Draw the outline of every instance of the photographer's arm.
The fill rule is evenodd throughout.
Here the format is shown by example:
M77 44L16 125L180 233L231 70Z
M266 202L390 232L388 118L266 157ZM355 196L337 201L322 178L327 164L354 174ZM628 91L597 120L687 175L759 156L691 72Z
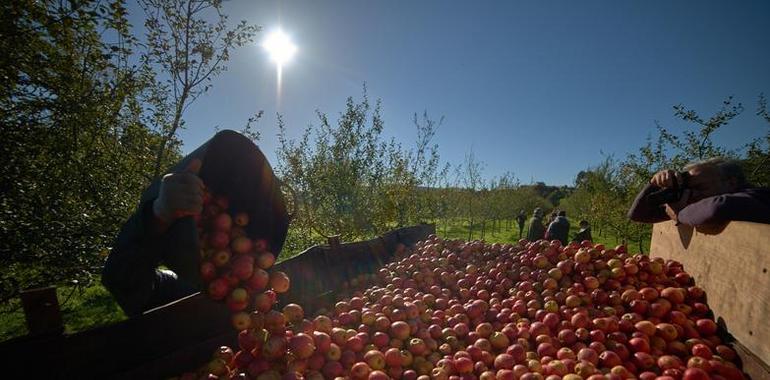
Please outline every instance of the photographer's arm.
M643 190L638 194L627 214L628 218L633 221L644 223L655 223L665 221L671 219L667 213L664 205L653 205L647 200L648 195L660 189L660 188L652 184L647 184Z
M681 223L694 226L722 223L729 221L745 221L762 223L766 223L770 222L770 206L757 198L756 194L745 192L740 192L709 197L684 207L678 214L678 219Z

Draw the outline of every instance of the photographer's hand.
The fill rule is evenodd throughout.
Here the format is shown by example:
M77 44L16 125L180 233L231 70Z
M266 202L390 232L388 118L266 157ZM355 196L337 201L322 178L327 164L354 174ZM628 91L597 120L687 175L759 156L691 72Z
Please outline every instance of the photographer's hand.
M653 175L650 181L651 184L657 187L665 189L666 188L672 188L678 185L683 184L683 179L681 173L669 169L660 171Z

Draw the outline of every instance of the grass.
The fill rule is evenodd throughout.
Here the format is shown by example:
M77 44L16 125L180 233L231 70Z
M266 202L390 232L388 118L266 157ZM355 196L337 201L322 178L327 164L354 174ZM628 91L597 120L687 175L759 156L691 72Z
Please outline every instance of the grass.
M75 288L71 287L62 287L57 290L62 316L66 333L72 333L118 322L127 318L110 294L98 281L97 284L90 287ZM26 335L28 331L23 311L18 300L8 305L5 305L0 313L0 342L16 337Z
M502 223L498 230L493 230L490 223L488 223L483 239L488 242L513 243L520 239L518 227L515 223L511 223L511 227L509 229L506 223ZM457 239L468 239L469 227L467 223L461 223L450 223L447 225L440 224L436 226L437 234L446 238ZM594 243L600 243L612 248L622 242L616 236L607 234L598 234L597 231L592 231ZM481 239L481 226L477 225L473 229L472 239ZM576 223L571 223L569 235L570 238L578 232L579 228ZM650 241L643 242L644 252L649 252L650 245ZM638 245L636 244L628 247L631 251L638 252ZM525 226L523 235L526 235L528 225Z

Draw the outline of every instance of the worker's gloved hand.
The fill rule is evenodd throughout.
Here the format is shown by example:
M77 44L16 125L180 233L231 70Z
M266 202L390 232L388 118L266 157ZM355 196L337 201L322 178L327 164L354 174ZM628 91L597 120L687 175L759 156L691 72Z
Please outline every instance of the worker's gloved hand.
M158 198L153 203L153 211L155 216L166 224L171 223L181 217L200 214L202 210L204 186L203 182L197 175L202 163L199 159L193 159L185 170L179 173L171 173L164 176L161 181L160 189Z

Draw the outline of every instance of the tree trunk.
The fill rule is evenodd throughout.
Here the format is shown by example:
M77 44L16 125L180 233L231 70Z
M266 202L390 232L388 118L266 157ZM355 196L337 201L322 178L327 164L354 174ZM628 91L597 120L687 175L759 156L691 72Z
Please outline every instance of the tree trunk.
M167 134L163 137L156 157L154 178L158 178L161 173L161 167L166 151L167 145L173 138L181 123L183 109L189 94L189 88L185 85L176 107L173 121Z
M473 226L473 222L472 218L469 222L468 236L468 240L469 242L472 238Z

